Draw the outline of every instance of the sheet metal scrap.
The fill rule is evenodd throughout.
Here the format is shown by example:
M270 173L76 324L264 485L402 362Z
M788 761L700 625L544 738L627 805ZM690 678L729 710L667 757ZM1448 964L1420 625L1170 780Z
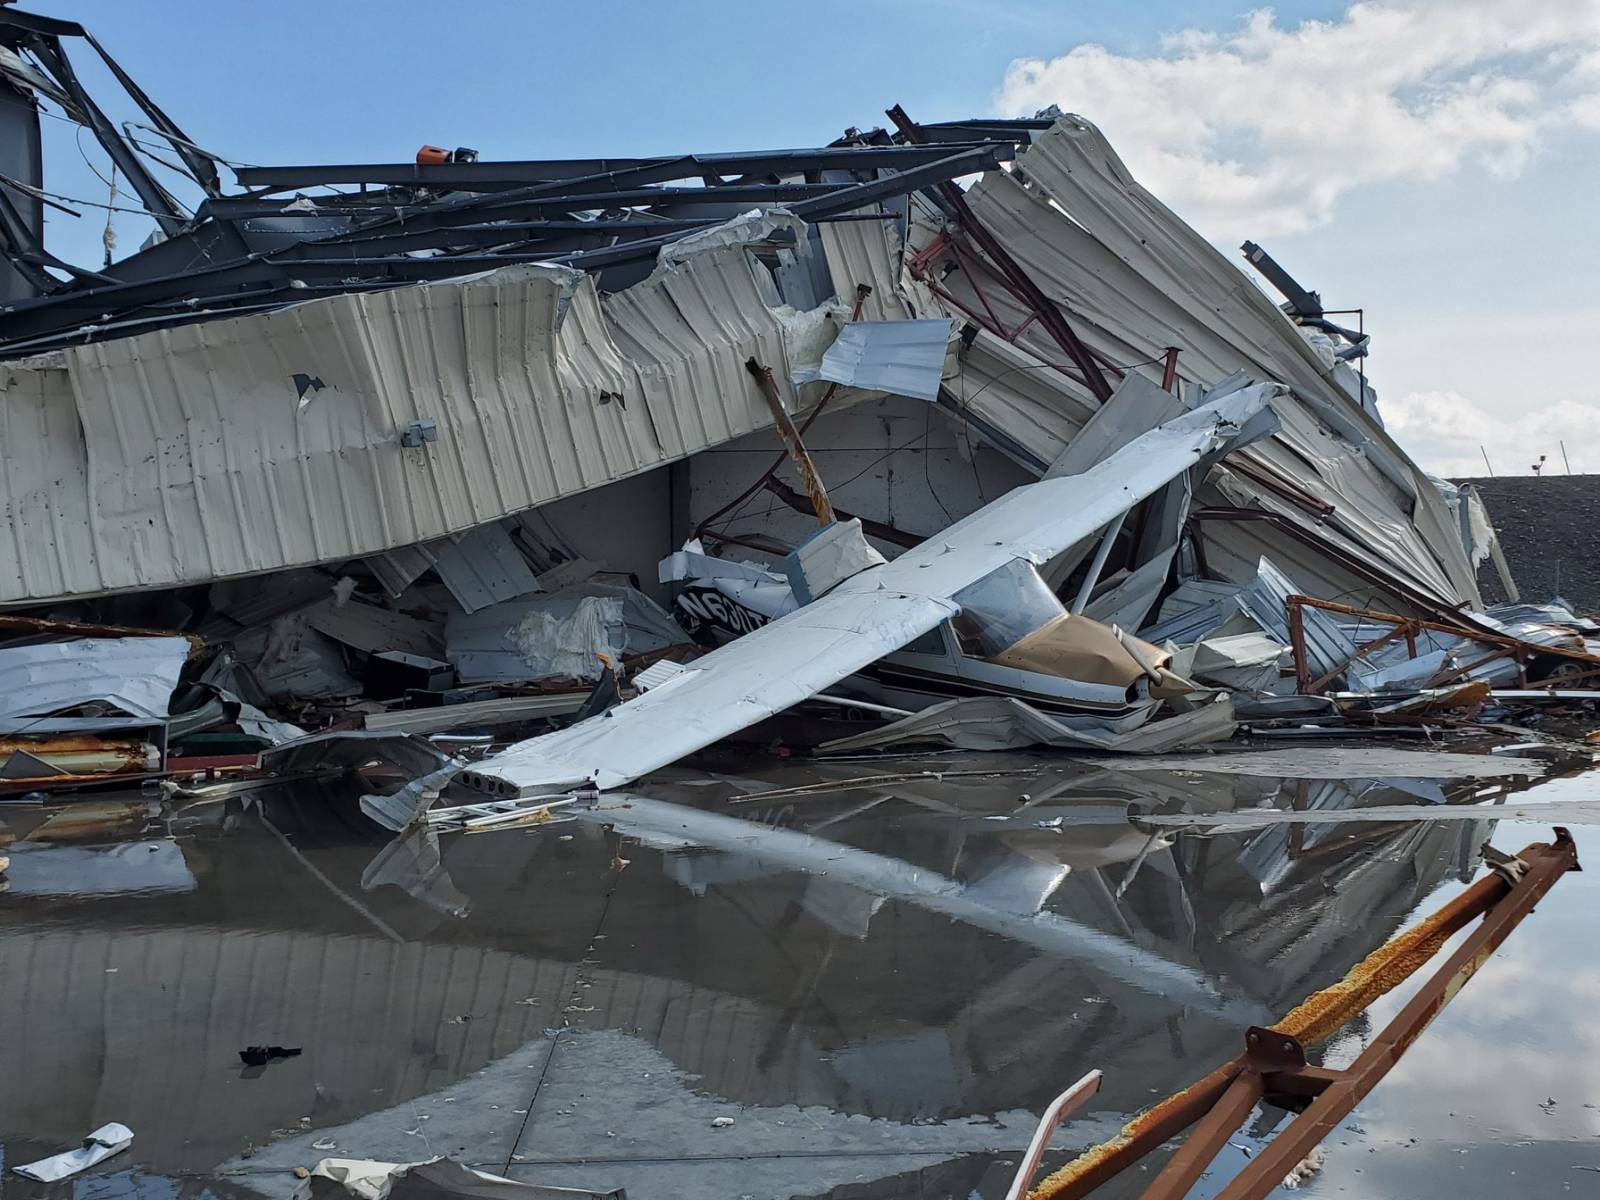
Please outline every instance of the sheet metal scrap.
M1547 892L1568 870L1579 870L1575 844L1566 829L1557 826L1553 843L1533 843L1514 857L1483 847L1490 872L1446 905L1372 953L1335 984L1312 995L1275 1025L1248 1029L1242 1054L1132 1119L1117 1136L1084 1152L1033 1188L1029 1200L1075 1200L1088 1195L1160 1145L1193 1126L1186 1140L1142 1194L1145 1200L1176 1200L1187 1195L1258 1102L1265 1101L1298 1114L1216 1195L1218 1200L1263 1200L1354 1109ZM1481 917L1482 921L1389 1024L1369 1039L1366 1048L1347 1069L1337 1070L1308 1065L1305 1053L1415 973L1453 937Z

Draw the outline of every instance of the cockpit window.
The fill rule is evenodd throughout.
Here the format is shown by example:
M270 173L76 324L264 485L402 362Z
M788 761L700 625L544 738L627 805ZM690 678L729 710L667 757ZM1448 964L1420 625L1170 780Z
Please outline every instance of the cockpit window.
M1064 614L1064 607L1028 560L1015 559L952 596L962 610L952 621L964 655L987 658L1001 654L1024 637Z

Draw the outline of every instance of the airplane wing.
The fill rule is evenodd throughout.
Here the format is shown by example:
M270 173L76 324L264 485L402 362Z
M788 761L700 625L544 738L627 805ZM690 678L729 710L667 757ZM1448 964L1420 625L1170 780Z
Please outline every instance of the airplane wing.
M1015 489L893 561L855 574L824 596L702 657L689 669L637 698L564 730L524 741L481 761L459 778L472 787L506 797L535 795L590 784L603 790L621 786L810 697L912 640L961 610L952 595L1019 557L1039 565L1116 518L1235 437L1248 419L1264 410L1282 385L1255 384L1190 411L1140 436L1081 474L1051 478Z

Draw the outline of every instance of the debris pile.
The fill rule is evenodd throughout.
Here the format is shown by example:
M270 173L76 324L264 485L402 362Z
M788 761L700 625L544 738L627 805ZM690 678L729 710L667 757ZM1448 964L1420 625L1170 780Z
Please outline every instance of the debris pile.
M815 148L639 158L500 161L425 145L415 162L227 168L112 67L201 200L190 216L148 169L149 143L99 117L66 57L79 26L0 11L0 85L89 131L120 166L162 236L99 270L72 267L42 249L43 178L21 180L0 234L5 259L1 496L15 536L0 545L1 787L26 792L233 771L330 770L371 751L427 799L449 781L505 802L621 785L731 736L824 754L929 744L1154 753L1250 735L1396 734L1519 719L1534 706L1588 704L1599 695L1600 628L1557 604L1484 607L1476 572L1489 561L1516 595L1479 496L1424 474L1389 435L1362 365L1371 348L1254 242L1244 258L1285 300L1278 304L1135 180L1094 125L1071 113L920 125L902 110ZM404 734L436 740L439 749L399 751ZM478 798L470 820L510 819Z

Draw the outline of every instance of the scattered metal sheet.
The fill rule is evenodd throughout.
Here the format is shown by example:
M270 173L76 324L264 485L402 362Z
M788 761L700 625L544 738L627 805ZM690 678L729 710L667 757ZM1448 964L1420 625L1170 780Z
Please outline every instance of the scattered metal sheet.
M451 1158L435 1158L425 1162L400 1164L341 1158L325 1158L318 1162L295 1194L295 1200L331 1200L348 1196L360 1200L626 1200L625 1190L558 1187L514 1180L480 1171Z
M338 645L312 629L304 612L278 617L270 625L246 631L232 641L238 662L229 664L219 657L218 664L224 664L217 679L225 677L237 685L238 666L245 667L250 687L242 689L244 695L252 695L256 686L263 693L262 700L332 699L360 695L361 683L345 669L345 659ZM212 681L213 671L209 667L202 679Z
M335 641L367 654L390 650L426 657L437 655L443 648L442 630L437 626L379 606L352 599L341 604L331 597L305 610L304 617L310 627Z
M67 709L93 704L106 704L126 714L158 720L166 717L172 692L192 646L187 638L174 636L153 638L87 638L0 649L0 717L46 716Z
M71 1177L127 1149L134 1139L134 1132L123 1124L113 1122L102 1126L90 1133L81 1147L31 1163L19 1165L13 1168L16 1173L41 1182L50 1183Z
M677 460L770 425L772 417L742 367L747 358L784 363L791 320L774 306L765 269L742 247L706 251L603 299L592 276L564 267L531 264L375 292L314 298L285 311L223 317L67 350L62 365L16 365L0 425L7 445L29 444L39 452L0 482L0 495L30 535L0 544L0 603L173 586L379 554L459 533L532 507ZM198 409L226 414L215 434L229 449L214 460L183 441L178 462L157 448ZM309 409L299 412L284 361L313 366L325 385ZM435 420L442 439L411 449L400 442L408 422ZM142 395L138 419L130 422L118 396ZM778 379L786 408L800 406L792 383ZM274 512L269 531L256 516Z
M439 577L467 614L539 590L541 585L527 562L502 525L496 523L481 526L457 538L433 543L428 549Z
M589 694L585 690L524 696L508 696L488 700L366 714L362 723L368 731L424 735L471 726L495 726L550 717L570 715L582 706Z
M415 545L398 548L368 557L364 562L392 598L399 598L414 581L434 566L435 558L427 546Z
M263 750L260 759L262 770L285 776L358 770L376 764L390 764L410 779L427 774L454 763L449 756L427 742L404 733L337 730L313 735Z

